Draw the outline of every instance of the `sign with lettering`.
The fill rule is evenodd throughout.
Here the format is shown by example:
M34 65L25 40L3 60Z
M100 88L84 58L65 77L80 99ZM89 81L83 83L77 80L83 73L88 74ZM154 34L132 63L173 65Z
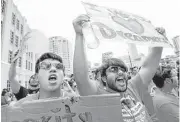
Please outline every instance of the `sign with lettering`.
M154 26L152 25L150 21L142 17L119 10L110 8L98 6L93 4L83 2L83 4L89 16L91 21L90 24L94 34L94 37L95 35L99 44L99 40L104 41L110 41L112 42L118 40L118 41L122 41L128 43L143 44L151 46L155 46L172 47L172 46L168 40L163 36L156 31Z
M122 116L121 112L122 110L120 102L120 96L118 95L102 95L98 96L87 96L83 97L65 98L43 100L27 101L19 106L8 107L8 106L1 109L2 117L1 121L4 122L122 122Z

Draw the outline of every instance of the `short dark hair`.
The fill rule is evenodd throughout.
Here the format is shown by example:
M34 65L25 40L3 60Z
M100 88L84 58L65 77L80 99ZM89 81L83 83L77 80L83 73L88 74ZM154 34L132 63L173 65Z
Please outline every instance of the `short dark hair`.
M51 59L59 61L61 63L63 63L62 59L59 55L49 52L42 54L40 58L36 61L35 69L35 73L38 73L39 71L39 66L40 62L44 61L46 59ZM66 69L63 69L63 73L64 71ZM65 67L64 66L64 68L65 68Z
M171 78L171 70L170 69L166 69L161 73L156 73L153 78L153 81L155 85L159 88L162 88L164 86L164 82L166 78Z
M111 66L119 66L125 70L127 73L128 69L127 66L125 64L121 59L115 58L110 58L108 59L104 62L100 68L101 72L101 77L106 76L106 69L110 67Z
M3 89L1 96L5 96L5 95L8 91L8 89Z

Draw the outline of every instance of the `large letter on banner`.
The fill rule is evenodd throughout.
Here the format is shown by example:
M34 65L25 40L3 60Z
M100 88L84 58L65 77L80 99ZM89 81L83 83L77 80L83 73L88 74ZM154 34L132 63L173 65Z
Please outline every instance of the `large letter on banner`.
M128 43L143 44L151 46L155 46L172 47L172 46L168 40L156 31L154 27L149 20L145 19L142 17L132 14L122 11L115 9L104 7L99 6L88 3L83 3L84 6L88 14L89 16L90 14L91 19L92 31L93 29L95 35L99 40L104 41L115 41L115 40L119 41L123 41Z
M50 99L44 100L26 101L26 102L19 105L10 106L6 106L1 109L2 116L2 122L122 122L122 115L121 111L122 111L120 100L120 96L111 94L112 95L103 95L82 97L70 98L66 98Z

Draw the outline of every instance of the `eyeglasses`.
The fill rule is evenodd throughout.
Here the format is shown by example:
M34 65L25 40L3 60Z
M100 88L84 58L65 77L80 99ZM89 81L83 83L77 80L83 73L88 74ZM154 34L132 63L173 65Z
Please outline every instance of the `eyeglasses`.
M107 69L109 72L118 73L119 71L123 72L126 72L125 69L117 66L111 66Z
M52 65L58 70L63 70L64 67L62 63L55 63L45 62L41 62L40 65L40 69L42 69L49 70L52 66Z

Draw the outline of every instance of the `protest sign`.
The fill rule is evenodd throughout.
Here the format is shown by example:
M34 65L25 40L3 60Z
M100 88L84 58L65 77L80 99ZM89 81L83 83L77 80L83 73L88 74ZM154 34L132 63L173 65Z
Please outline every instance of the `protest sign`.
M111 95L90 96L71 98L62 98L56 99L42 100L28 101L19 106L7 107L5 108L7 109L2 109L1 113L4 113L2 117L2 122L122 122L121 107L120 100L120 96L111 94Z
M176 36L172 39L173 41L175 52L177 54L179 54L180 50L180 36Z
M88 3L83 3L84 6L87 12L90 17L90 23L95 36L98 40L103 41L112 41L110 42L119 41L128 43L143 44L151 46L155 46L172 47L172 46L167 39L156 31L154 26L152 25L150 21L142 17L132 14L122 11L115 9L104 7L103 7Z

